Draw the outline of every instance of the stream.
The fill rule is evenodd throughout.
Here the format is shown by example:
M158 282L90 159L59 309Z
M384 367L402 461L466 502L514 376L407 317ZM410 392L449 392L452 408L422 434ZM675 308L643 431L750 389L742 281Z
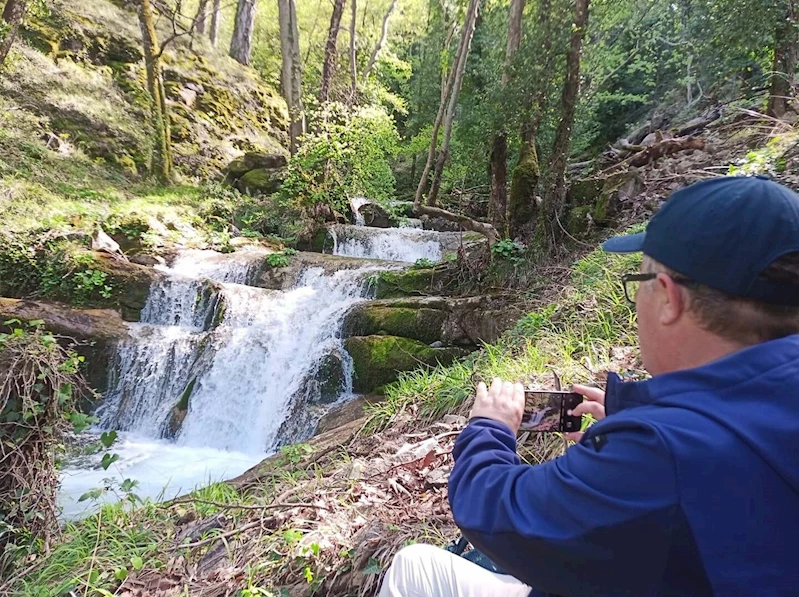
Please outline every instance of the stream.
M64 520L80 518L98 507L94 500L77 501L83 493L106 484L106 479L137 481L136 494L142 498L169 499L206 485L239 475L285 445L305 440L312 435L320 418L330 407L352 399L352 362L343 345L340 328L345 314L355 303L369 299L369 277L380 270L397 268L398 264L375 265L374 259L410 264L420 259L438 261L453 241L443 233L406 228L380 229L361 226L334 226L334 254L365 259L363 266L331 272L310 266L302 271L295 286L282 291L262 289L254 285L267 254L263 249L248 249L225 255L211 251L183 250L169 267L160 268L168 276L153 286L139 322L129 324L129 338L118 345L109 372L109 387L95 414L100 420L91 433L117 429L118 439L110 451L120 457L107 471L99 466L100 455L77 457L63 469L59 499ZM338 365L334 397L320 397L320 384L314 381L332 359ZM114 491L104 493L103 501L118 499Z

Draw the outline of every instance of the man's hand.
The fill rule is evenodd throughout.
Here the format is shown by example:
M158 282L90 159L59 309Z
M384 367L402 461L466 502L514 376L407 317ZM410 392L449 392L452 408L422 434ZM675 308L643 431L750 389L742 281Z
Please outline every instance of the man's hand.
M478 383L476 396L470 417L485 417L505 424L516 434L520 426L524 410L525 401L524 396L524 386L520 383L503 382L500 378L494 378L489 390L483 382Z
M575 384L571 391L581 394L585 397L585 401L567 413L574 416L581 416L587 414L591 414L595 419L600 420L605 418L605 408L604 404L605 398L605 392L597 388ZM577 442L582 438L584 432L576 432L572 433L564 434L566 439Z

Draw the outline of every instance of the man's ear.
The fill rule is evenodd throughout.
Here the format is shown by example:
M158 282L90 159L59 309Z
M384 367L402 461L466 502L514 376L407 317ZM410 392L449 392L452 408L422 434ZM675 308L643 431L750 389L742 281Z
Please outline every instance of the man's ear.
M687 307L684 294L681 287L667 274L663 273L659 273L656 279L659 301L659 320L662 325L670 325L678 321L685 311Z

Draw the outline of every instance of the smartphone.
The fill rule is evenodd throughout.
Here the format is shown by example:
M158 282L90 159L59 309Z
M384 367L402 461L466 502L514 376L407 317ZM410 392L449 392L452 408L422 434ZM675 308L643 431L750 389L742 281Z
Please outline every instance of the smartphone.
M574 408L585 400L582 395L574 392L556 391L539 391L525 390L525 406L520 431L543 432L560 432L564 433L580 431L582 423L582 417L568 415L568 411Z

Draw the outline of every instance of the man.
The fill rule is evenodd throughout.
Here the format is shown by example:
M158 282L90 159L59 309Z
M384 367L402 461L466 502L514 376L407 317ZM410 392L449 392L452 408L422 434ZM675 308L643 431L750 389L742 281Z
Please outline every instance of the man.
M676 192L650 222L645 233L608 240L603 247L610 252L644 251L641 273L624 277L625 289L636 305L641 356L652 379L626 384L609 374L606 393L578 385L574 389L588 398L574 413L593 413L599 420L562 457L538 466L523 466L516 454L516 436L524 405L523 386L495 380L489 389L480 384L469 423L456 441L448 494L455 522L468 540L509 574L496 575L448 552L417 544L400 551L384 581L381 596L522 596L545 593L567 596L799 596L799 574L795 548L799 527L799 195L767 179L725 177L695 184Z

